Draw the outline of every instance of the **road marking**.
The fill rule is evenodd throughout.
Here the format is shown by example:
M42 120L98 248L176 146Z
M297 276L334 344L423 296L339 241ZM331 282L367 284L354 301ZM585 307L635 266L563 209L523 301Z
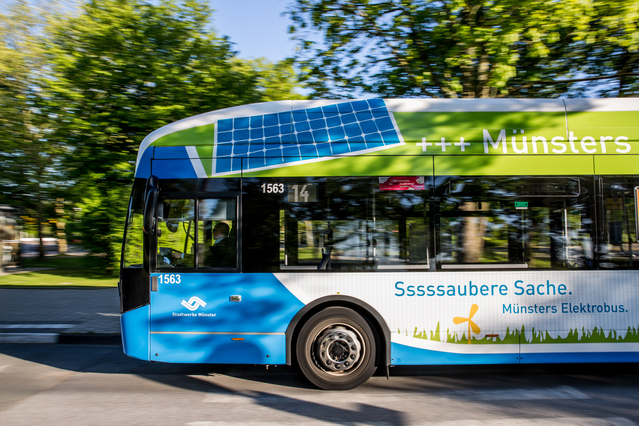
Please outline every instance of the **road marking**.
M342 392L328 392L301 394L262 395L213 393L205 395L202 402L228 404L253 402L264 403L273 403L294 401L307 402L333 403L338 404L342 402L355 403L374 403L384 405L393 402L400 402L412 399L418 400L443 398L451 399L485 401L502 400L559 400L590 399L588 395L574 388L567 386L561 386L556 388L536 389L520 389L461 391L430 393L398 393L392 394L370 393L350 393L346 400Z
M350 403L370 403L374 401L379 404L404 401L411 396L423 400L425 395L421 394L359 394L351 393L345 400L343 392L333 392L327 391L301 394L275 394L263 395L212 393L207 394L202 401L208 403L228 404L251 403L253 402L261 404L289 404L293 402L301 402L331 404Z
M10 366L8 365L2 365L4 366L0 366L0 373L4 370Z
M0 329L66 329L71 328L76 326L78 324L45 324L40 323L36 324L0 324Z
M0 343L21 343L50 344L54 344L58 343L59 333L0 333Z
M591 418L585 417L581 418L577 417L559 417L555 418L544 418L524 419L506 418L478 420L459 420L439 422L419 423L414 426L637 426L634 422L624 418Z
M560 386L560 387L548 389L517 389L495 390L467 391L459 391L446 393L440 396L446 396L450 398L459 398L477 400L526 400L571 399L589 399L589 396L578 390L568 386Z
M438 422L412 423L415 426L638 426L633 422L624 418L599 418L577 417L557 417L555 418L538 418L528 419L506 418L498 418L479 420L457 420ZM184 423L187 426L251 426L272 425L272 422L256 422L197 421ZM304 419L304 425L326 425L333 423L325 421ZM365 422L368 425L374 425L378 423ZM289 424L300 424L297 420ZM380 426L387 423L380 422ZM280 426L288 423L279 423ZM359 424L357 421L353 424Z

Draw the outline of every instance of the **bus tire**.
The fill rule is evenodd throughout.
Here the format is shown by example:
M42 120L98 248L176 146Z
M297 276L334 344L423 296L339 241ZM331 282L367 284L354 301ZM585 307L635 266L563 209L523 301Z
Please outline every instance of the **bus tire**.
M350 309L342 307L329 307L317 313L304 324L300 331L296 346L296 355L299 367L307 379L319 388L327 390L346 390L356 388L368 380L376 369L375 363L377 350L373 331L366 320L362 316Z

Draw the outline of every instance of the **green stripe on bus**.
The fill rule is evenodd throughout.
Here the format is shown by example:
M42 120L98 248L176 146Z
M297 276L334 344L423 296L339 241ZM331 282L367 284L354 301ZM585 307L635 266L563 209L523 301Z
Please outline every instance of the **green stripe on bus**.
M572 128L600 128L605 129L618 128L619 130L632 129L636 134L639 124L639 111L598 111L594 112L568 112L568 126L570 130L575 130Z
M151 146L184 146L213 145L215 136L215 123L206 125L194 127L178 131L162 136L153 142Z
M448 142L457 142L463 137L468 142L483 142L483 130L486 129L493 133L495 141L502 128L508 131L507 137L509 142L513 130L517 130L517 136L520 136L519 131L523 128L528 135L543 136L550 139L555 136L566 136L566 121L564 112L454 112L434 112L396 113L392 114L405 141L417 142L425 138L432 142L439 142L443 136Z
M560 175L584 175L593 174L594 170L592 156L565 155L561 156L507 156L440 156L434 157L434 171L437 176L510 176L524 175L535 176Z
M594 174L610 175L635 174L639 169L639 156L625 155L557 155L553 156L531 155L526 156L510 155L489 155L461 156L457 155L419 156L368 156L344 157L307 164L242 173L246 177L263 177L276 176L289 177L312 176L322 177L335 176L427 176L433 174L437 176L515 176L520 175L541 176L583 175ZM205 162L205 169L210 176L210 162ZM239 173L218 177L240 177Z
M285 177L315 176L319 177L330 176L416 176L431 175L433 171L433 157L418 156L408 157L366 156L343 157L299 165L258 171L244 172L243 177L266 177L270 176Z
M594 155L594 162L595 174L602 175L630 175L637 174L639 170L639 156L625 155Z
M471 112L392 112L400 130L407 128L424 128L445 127L467 129L491 127L496 128L547 128L566 128L565 115L564 111L552 112L482 112L475 111Z
M428 113L424 112L412 113L393 113L406 145L394 149L387 154L419 155L533 155L542 154L555 155L630 154L639 153L639 147L636 143L639 139L639 111L623 111L621 112L591 112L569 113L567 121L564 112L490 112Z

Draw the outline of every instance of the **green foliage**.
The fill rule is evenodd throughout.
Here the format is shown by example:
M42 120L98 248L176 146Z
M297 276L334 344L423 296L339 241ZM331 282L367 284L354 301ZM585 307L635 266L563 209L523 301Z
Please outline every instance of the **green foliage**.
M477 0L448 0L432 1L392 0L298 0L287 10L294 23L290 30L299 43L300 52L296 58L305 76L308 86L314 89L313 96L330 97L336 94L357 94L363 91L386 97L428 96L433 97L556 97L566 93L576 96L594 88L604 95L629 96L638 92L639 58L638 2L634 0L583 1L579 0L499 0L488 2ZM316 42L318 32L324 39Z
M300 97L293 91L297 85L290 62L270 63L262 59L253 61L237 59L227 38L216 36L209 28L210 9L207 1L199 0L145 2L140 0L93 0L81 4L73 14L40 13L25 0L16 0L12 10L0 20L0 101L0 138L4 144L0 151L3 173L0 179L4 187L34 199L31 208L40 212L39 224L45 219L44 207L51 206L49 215L55 215L53 208L55 198L71 199L77 212L66 230L90 250L97 270L110 274L119 260L122 235L138 147L144 137L157 128L192 115L243 104ZM24 199L14 198L12 204L25 204Z
M92 254L90 258L91 264L86 266L95 273L102 273L106 275L112 275L119 263L126 210L128 203L128 191L120 187L108 188L104 185L94 183L94 188L90 188L85 184L96 178L95 174L94 176L82 178L84 183L80 185L86 188L86 192L74 203L81 209L80 220L69 225L68 232L77 235L82 246Z
M48 202L60 196L60 189L66 185L64 171L60 166L60 156L63 152L61 144L49 138L56 128L56 122L48 117L52 112L49 94L47 69L48 59L46 50L40 40L48 35L52 23L57 17L50 9L56 4L47 1L34 5L25 0L20 0L8 6L0 16L0 204L20 206L23 215L35 218L35 228L39 236L43 234L42 223L52 216L54 205ZM45 253L41 245L41 257Z
M291 60L286 60L276 63L271 63L261 58L249 62L256 75L258 85L261 95L261 101L294 100L304 99L305 97L294 92L299 85L296 74Z

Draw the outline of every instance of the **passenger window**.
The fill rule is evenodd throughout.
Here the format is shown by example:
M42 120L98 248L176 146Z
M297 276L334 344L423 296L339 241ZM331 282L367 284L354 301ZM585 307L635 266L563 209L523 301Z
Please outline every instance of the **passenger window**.
M600 179L600 187L603 191L602 214L603 219L602 230L602 240L599 246L599 268L604 269L639 269L639 247L637 243L636 204L635 189L639 184L639 179L628 177L607 176Z
M244 244L244 256L251 259L244 267L256 272L284 270L313 272L400 271L430 269L431 241L429 193L432 189L431 178L417 177L351 177L255 179L245 178L244 219L243 237L251 244Z
M442 269L588 269L593 267L593 246L592 242L593 216L591 209L592 178L542 177L452 177L438 179L436 190L439 209L440 237L439 259Z

